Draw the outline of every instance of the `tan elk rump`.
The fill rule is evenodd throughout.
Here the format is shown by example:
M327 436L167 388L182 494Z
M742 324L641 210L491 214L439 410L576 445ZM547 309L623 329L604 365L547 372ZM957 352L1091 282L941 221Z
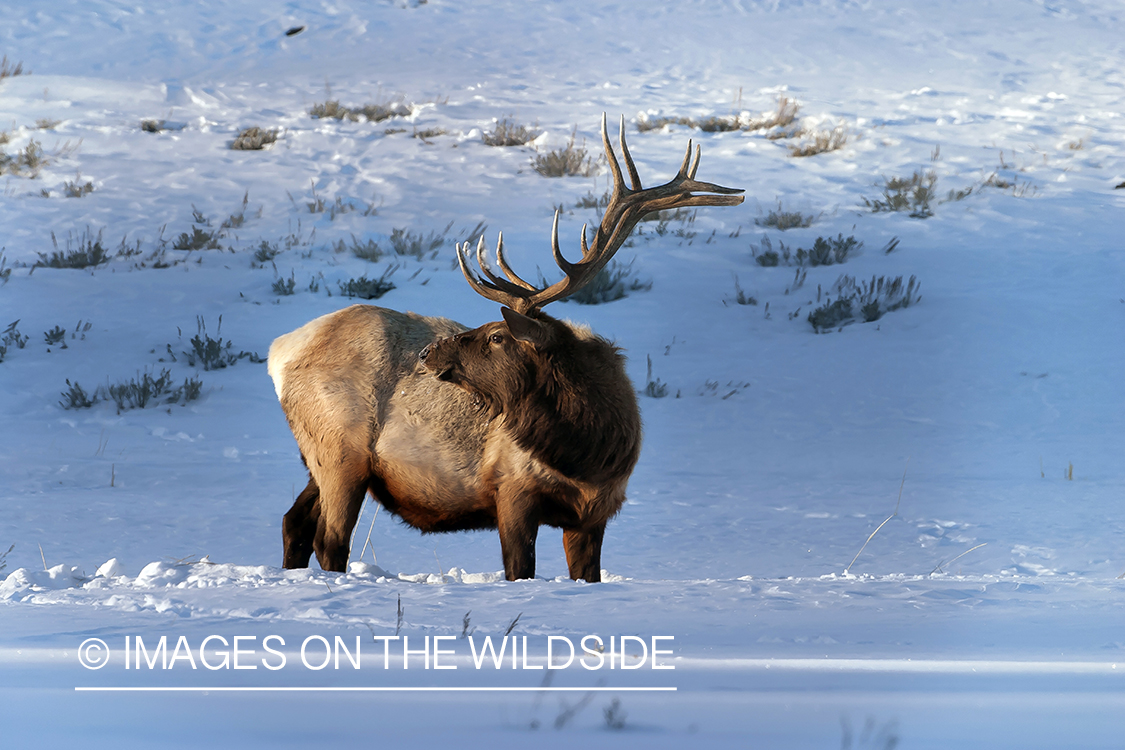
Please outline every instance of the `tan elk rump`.
M557 320L542 312L542 306L571 295L598 274L646 213L689 206L735 205L743 201L736 190L694 180L701 152L691 159L691 144L676 178L663 185L643 190L621 128L620 144L632 187L626 187L602 118L602 138L615 183L611 201L590 245L582 228L582 261L568 263L559 250L557 213L552 233L552 253L565 278L540 290L513 273L504 256L502 235L497 245L496 262L503 277L490 271L482 237L476 248L481 277L470 269L468 244L456 248L465 279L480 295L503 304L501 320L472 330L449 320L359 304L321 317L275 340L269 352L269 372L310 475L309 482L283 520L284 567L306 567L313 552L324 570L345 570L350 537L367 491L388 510L424 532L498 528L506 577L510 580L535 576L535 539L541 524L562 528L570 577L599 582L601 549L605 526L624 504L626 485L640 452L641 425L635 392L618 349L585 327Z

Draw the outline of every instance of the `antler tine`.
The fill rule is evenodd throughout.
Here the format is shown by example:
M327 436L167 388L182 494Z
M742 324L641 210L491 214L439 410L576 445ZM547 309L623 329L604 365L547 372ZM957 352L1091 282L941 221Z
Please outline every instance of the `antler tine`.
M504 303L494 292L499 291L487 288L471 269L466 258L469 247L469 241L463 243L455 243L456 252L459 265L466 280L474 291L488 299L499 302Z
M701 145L697 144L696 147L695 157L688 175L689 179L694 180L701 158ZM690 144L689 146L689 152L690 150Z
M558 214L556 214L552 235L552 254L556 263L563 272L568 277L572 276L575 270L581 264L573 264L567 260L562 256L558 241ZM583 241L584 259L585 257L585 242L584 238L586 225L583 225Z
M480 277L471 268L467 257L470 250L469 242L455 245L459 264L464 276L472 289L485 298L509 307L522 313L527 311L533 306L530 301L534 288L525 289L511 282L497 277L490 272L486 263L482 262L484 257L484 239L482 235L477 247L477 260L486 279Z
M625 117L621 114L619 132L619 142L630 178L633 191L641 191L643 188L634 162L632 158L626 142L625 133Z
M477 248L477 260L481 270L487 279L486 285L491 287L511 297L523 299L529 296L525 291L538 291L529 285L522 286L495 275L492 271L487 261L485 241L482 235ZM498 240L497 253L499 258L502 254L502 233Z
M677 178L682 177L686 177L688 172L689 162L691 155L692 140L689 139L683 160L677 174Z
M623 189L623 182L620 167L609 140L606 115L603 111L601 122L601 132L604 148L614 181L614 194L615 196Z
M531 292L537 291L537 289L517 275L509 266L503 254L502 231L499 235L496 254L497 263L506 276L513 282L519 286ZM558 212L556 210L556 218Z

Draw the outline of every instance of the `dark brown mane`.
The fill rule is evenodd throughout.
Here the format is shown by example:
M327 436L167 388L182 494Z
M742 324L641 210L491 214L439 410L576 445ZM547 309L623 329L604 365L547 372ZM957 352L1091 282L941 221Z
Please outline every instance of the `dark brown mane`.
M640 451L640 416L627 378L624 373L624 358L616 347L599 337L578 338L566 324L553 321L562 340L551 350L531 354L533 376L524 388L505 409L505 427L520 446L563 475L582 482L597 483L630 474Z

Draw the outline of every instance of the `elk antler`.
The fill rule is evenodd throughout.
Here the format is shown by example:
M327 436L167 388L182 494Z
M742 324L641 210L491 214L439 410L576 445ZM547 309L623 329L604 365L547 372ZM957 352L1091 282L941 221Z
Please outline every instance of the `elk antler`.
M581 235L582 259L575 263L568 262L560 253L558 237L558 210L555 215L552 232L552 251L555 261L565 275L563 279L542 290L523 280L510 268L503 254L502 233L497 242L496 262L506 278L498 277L489 269L483 235L476 248L477 261L484 279L470 270L467 257L470 250L468 242L456 246L459 263L470 286L481 295L523 314L531 314L551 302L570 296L592 280L614 255L640 220L649 213L691 206L731 206L743 203L742 190L724 187L694 180L701 156L701 149L697 144L693 161L690 141L682 164L676 176L666 184L643 190L637 170L626 144L624 116L621 120L619 140L632 187L625 187L620 167L609 141L605 114L603 113L601 128L604 147L614 180L613 194L591 245L587 245L585 224Z

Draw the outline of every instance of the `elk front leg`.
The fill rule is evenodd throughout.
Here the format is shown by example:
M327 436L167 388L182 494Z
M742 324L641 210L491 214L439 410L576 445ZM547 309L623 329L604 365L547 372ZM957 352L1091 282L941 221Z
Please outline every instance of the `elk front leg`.
M283 567L288 569L307 568L313 551L313 545L317 530L320 513L319 502L319 488L310 475L308 484L283 518Z
M582 579L591 583L601 581L600 556L605 527L605 523L586 529L564 529L563 540L570 576L574 580Z
M506 579L510 581L535 577L535 548L539 524L535 498L526 496L505 498L502 492L497 505L497 519Z

